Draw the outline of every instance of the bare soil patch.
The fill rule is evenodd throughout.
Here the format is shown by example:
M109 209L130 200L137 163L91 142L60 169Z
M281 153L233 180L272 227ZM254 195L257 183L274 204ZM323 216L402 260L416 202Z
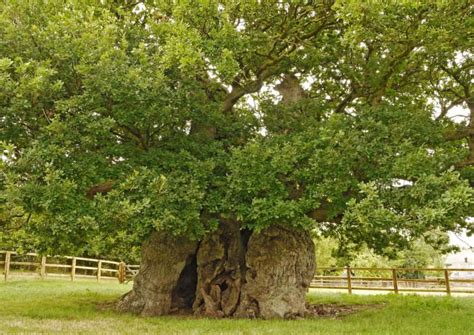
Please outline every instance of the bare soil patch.
M387 304L362 304L352 305L330 304L308 304L307 307L309 317L318 317L330 318L335 319L344 317L349 315L358 313L364 311L374 309L379 309L383 308Z

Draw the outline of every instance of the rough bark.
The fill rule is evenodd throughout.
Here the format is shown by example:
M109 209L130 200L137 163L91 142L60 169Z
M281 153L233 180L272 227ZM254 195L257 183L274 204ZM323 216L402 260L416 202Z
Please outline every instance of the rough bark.
M240 317L285 318L291 318L304 315L306 311L305 304L305 296L314 275L315 266L314 245L308 232L292 230L277 226L273 226L257 234L253 234L249 240L246 258L247 269L245 279L245 283L242 288L242 295L240 304L236 315Z
M130 312L146 316L171 314L190 308L194 300L196 272L196 254L197 242L180 237L174 237L164 232L154 232L142 248L142 259L140 269L134 281L134 289L122 297L117 306L118 310Z
M196 296L196 300L193 306L195 314L215 317L232 316L237 308L239 302L242 282L245 272L245 255L246 241L250 232L246 231L241 231L239 225L233 221L220 225L219 229L209 235L201 242L197 255L197 264L198 282Z
M286 104L290 104L295 103L301 100L306 97L306 93L303 88L302 88L298 79L294 74L286 74L283 79L282 82L275 87L278 92L282 95L282 102L280 103Z
M135 281L133 290L122 298L118 305L119 310L146 315L162 315L192 310L195 315L213 317L272 318L289 318L305 315L305 296L314 273L315 264L313 243L308 233L278 226L273 226L257 233L242 229L237 222L223 222L218 229L207 236L198 244L182 238L171 238L165 233L155 233L143 247L142 265Z

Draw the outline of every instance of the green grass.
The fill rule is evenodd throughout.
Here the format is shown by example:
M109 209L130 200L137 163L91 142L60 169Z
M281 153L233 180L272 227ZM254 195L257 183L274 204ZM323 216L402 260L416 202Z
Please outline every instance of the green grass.
M162 317L148 318L116 313L108 306L122 294L129 290L132 286L108 283L53 281L41 281L14 281L0 284L0 333L67 333L96 334L113 333L142 334L146 333L159 334L401 334L405 335L418 334L474 334L474 298L456 298L429 296L406 296L384 295L367 296L340 294L309 294L308 299L312 303L363 304L371 305L378 304L379 308L368 308L360 312L337 319L323 318L287 321L281 320L233 320L197 319L190 317Z

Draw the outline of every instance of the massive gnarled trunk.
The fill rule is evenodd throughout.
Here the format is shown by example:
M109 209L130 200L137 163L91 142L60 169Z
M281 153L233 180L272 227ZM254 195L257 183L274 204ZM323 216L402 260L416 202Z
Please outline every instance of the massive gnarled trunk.
M258 233L240 229L239 224L232 222L221 223L219 228L199 242L190 241L184 238L175 238L164 232L155 232L143 247L141 269L135 280L133 290L124 296L118 304L118 310L147 315L161 315L183 313L214 317L275 318L288 318L305 315L305 296L314 272L314 246L308 232L299 231L279 226L273 226Z

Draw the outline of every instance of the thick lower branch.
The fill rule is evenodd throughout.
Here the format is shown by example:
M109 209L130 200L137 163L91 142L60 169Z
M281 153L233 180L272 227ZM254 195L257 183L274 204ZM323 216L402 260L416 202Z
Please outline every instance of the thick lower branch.
M96 194L106 194L111 191L116 182L112 180L110 180L103 183L92 186L88 191L87 189L86 195L89 199L93 199Z

